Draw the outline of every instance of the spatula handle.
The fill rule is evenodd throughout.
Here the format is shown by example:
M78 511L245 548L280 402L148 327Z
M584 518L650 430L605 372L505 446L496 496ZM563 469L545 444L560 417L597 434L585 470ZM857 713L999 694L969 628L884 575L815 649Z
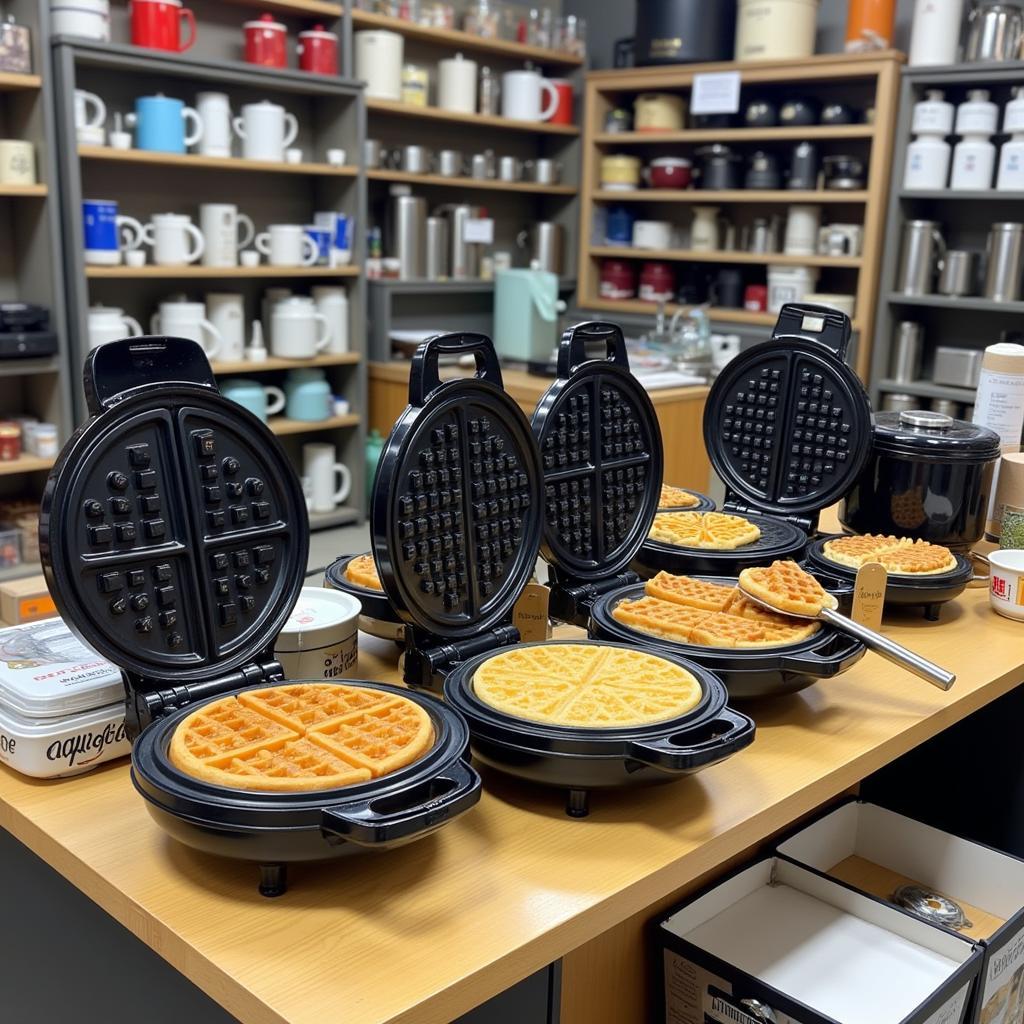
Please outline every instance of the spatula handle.
M838 629L857 638L869 648L892 662L899 664L913 673L945 691L949 690L955 681L956 676L881 634L828 608L822 610L820 618Z

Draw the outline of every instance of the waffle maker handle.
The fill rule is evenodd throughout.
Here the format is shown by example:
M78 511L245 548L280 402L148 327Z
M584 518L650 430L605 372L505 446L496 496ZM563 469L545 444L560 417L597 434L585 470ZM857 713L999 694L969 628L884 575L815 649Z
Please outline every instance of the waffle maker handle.
M400 792L368 798L362 802L324 809L321 829L330 837L337 837L361 846L376 847L397 842L424 834L457 816L479 801L481 780L477 772L460 758L432 778Z
M621 328L613 323L601 321L587 321L566 329L559 345L557 364L557 376L564 379L569 378L577 367L593 358L586 353L588 344L604 343L606 350L604 358L628 371L629 365L625 339Z
M864 655L866 649L860 641L844 634L836 633L834 640L824 652L813 650L784 655L781 660L782 671L795 672L823 679L833 677L844 672Z
M629 744L629 757L668 773L688 773L706 767L730 756L751 743L754 737L755 725L749 717L726 707L714 719L695 730L682 730L678 733L642 741L634 741ZM695 731L698 737L695 742L690 737Z
M477 368L476 377L503 389L503 383L499 360L491 339L485 335L471 332L458 332L430 337L419 346L413 357L410 370L409 405L415 407L422 407L431 393L441 385L438 364L440 355L475 356Z
M807 303L789 303L782 307L771 337L772 341L782 338L796 338L824 345L845 361L852 333L852 322L846 314L834 308Z
M150 388L155 384L180 382L217 391L217 384L205 352L199 344L189 339L169 337L144 336L107 343L91 351L86 358L83 370L83 386L90 414L96 415L115 404L126 392Z

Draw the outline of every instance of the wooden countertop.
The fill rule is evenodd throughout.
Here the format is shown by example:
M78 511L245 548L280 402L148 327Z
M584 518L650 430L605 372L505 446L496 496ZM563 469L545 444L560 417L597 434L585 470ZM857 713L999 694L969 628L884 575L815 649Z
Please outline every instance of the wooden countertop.
M954 689L945 694L870 654L845 675L795 695L749 705L760 727L755 745L728 761L689 779L656 788L595 794L588 820L566 818L561 795L488 773L481 805L434 836L397 851L290 869L291 889L276 901L258 896L254 866L200 855L172 841L151 821L122 761L76 779L42 783L0 770L0 823L234 1015L246 1022L316 1024L329 1020L442 1024L646 908L846 790L865 776L1017 685L1024 676L1024 629L990 611L983 589L972 589L944 608L936 624L908 610L887 623L887 633L960 675ZM362 675L393 678L392 647L367 639L359 658Z
M502 368L502 376L505 391L515 400L535 404L551 384L553 379L528 373L522 370ZM371 379L408 385L410 362L403 359L384 362L370 362L368 371ZM703 400L710 390L705 384L682 387L655 389L648 392L654 405L673 403L690 399ZM473 370L451 366L443 368L443 376L472 376Z

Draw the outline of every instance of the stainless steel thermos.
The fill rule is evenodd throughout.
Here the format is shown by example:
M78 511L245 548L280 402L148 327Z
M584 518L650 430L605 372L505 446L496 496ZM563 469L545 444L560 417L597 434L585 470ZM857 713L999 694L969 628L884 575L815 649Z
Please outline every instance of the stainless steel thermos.
M921 376L923 341L923 330L921 324L913 321L903 321L897 324L892 348L890 363L890 379L902 383L908 383L918 380Z
M1022 275L1024 268L1024 223L1002 222L993 224L990 232L988 246L988 263L984 291L985 298L997 301L1015 301L1021 299Z
M912 220L905 223L900 253L896 291L905 295L925 295L931 293L936 270L944 260L945 246L938 222L925 220Z

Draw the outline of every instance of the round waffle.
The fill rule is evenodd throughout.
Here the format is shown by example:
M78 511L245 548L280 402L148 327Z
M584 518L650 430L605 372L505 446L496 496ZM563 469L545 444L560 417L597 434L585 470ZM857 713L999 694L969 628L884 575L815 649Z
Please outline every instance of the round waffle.
M829 560L855 569L868 562L879 562L892 574L915 576L934 575L953 571L958 565L956 558L947 548L924 541L880 535L868 535L838 537L826 542L822 549L823 556Z
M383 592L383 590L372 554L367 553L351 559L345 570L345 579L357 586L372 590Z
M658 506L659 509L683 509L694 508L700 504L700 499L688 491L671 485L662 484Z
M814 577L804 571L794 562L780 559L768 566L746 568L740 573L739 580L743 590L753 597L768 604L770 608L782 613L802 616L817 617L824 608L834 609L837 605L836 598L827 592Z
M550 725L589 729L610 729L643 726L682 716L697 706L703 696L700 682L686 669L663 658L639 651L584 644L517 647L488 659L474 672L473 691L482 702L510 716Z
M262 791L293 792L331 789L381 777L415 761L429 749L434 739L433 726L425 709L403 697L372 689L334 684L309 684L301 683L245 692L205 704L186 717L177 727L170 742L170 760L187 775L219 786Z
M656 515L649 535L651 539L676 546L720 550L732 550L757 541L761 535L761 529L743 517L717 512L664 512Z
M655 598L689 607L711 611L724 611L736 592L734 587L711 583L685 576L676 576L663 571L648 581L645 587L645 593Z

